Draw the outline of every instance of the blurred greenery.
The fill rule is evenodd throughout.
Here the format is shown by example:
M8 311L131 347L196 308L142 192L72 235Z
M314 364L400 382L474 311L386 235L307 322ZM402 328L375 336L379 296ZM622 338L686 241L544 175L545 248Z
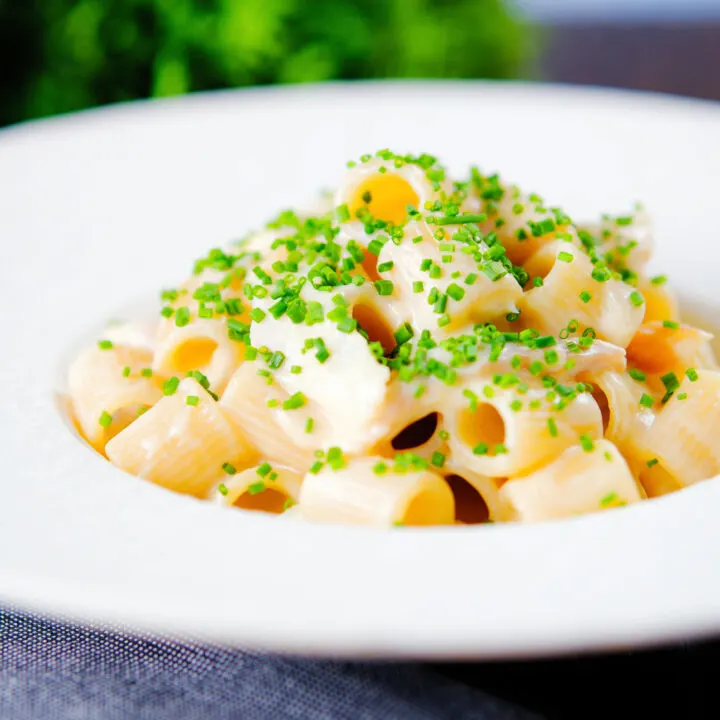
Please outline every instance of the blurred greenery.
M0 124L141 97L173 95L198 90L261 84L386 77L504 78L516 76L524 55L525 39L523 27L500 0L0 0Z

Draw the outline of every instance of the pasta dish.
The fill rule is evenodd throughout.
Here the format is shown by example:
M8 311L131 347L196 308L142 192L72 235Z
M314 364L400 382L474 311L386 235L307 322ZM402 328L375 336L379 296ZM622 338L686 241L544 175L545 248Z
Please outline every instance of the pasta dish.
M162 293L162 311L155 321L112 324L69 368L70 405L76 426L87 442L118 468L174 491L229 506L313 521L375 525L380 527L548 520L615 508L678 490L720 473L720 451L710 419L717 416L720 380L707 332L681 322L676 300L664 277L647 273L653 242L649 217L639 205L630 213L582 225L540 198L473 166L466 180L453 180L434 156L400 155L384 150L350 163L335 192L308 212L282 211L262 229L225 248L213 248L196 262L190 279Z

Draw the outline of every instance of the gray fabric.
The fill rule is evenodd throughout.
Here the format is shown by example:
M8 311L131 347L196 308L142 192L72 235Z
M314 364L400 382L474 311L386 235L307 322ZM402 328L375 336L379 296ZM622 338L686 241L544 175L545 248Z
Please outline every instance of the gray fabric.
M532 716L478 691L449 680L422 665L338 662L261 654L217 648L196 643L138 636L121 628L91 629L0 608L0 720L203 720L381 720L524 720Z

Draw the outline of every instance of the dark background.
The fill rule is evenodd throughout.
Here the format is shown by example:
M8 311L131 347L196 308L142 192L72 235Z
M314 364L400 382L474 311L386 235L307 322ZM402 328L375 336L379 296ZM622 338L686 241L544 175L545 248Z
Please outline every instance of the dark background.
M518 0L512 7L495 0L163 0L0 0L0 125L135 98L181 94L188 91L259 84L381 77L522 78L614 86L720 99L720 3L709 0L613 0ZM720 706L714 701L716 668L720 668L720 644L705 641L650 651L532 662L435 665L442 672L553 718L720 718Z

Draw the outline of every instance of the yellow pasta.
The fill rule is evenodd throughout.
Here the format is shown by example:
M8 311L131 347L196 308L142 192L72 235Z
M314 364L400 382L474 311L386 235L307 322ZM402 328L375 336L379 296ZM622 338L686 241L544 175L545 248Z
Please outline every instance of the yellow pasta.
M233 373L241 363L244 356L244 349L242 344L229 338L225 322L193 318L188 325L179 328L173 320L164 320L161 324L158 337L154 366L155 371L166 376L176 376L184 377L188 372L197 371L201 372L209 379L212 389L216 392L222 392Z
M720 449L715 432L720 422L720 372L700 370L694 383L685 378L659 411L653 423L641 439L646 459L645 467L639 475L648 496L653 497L677 490L720 474Z
M219 505L276 514L283 513L297 502L302 481L302 476L293 470L279 466L272 466L266 462L236 473L225 475L211 493L212 497Z
M557 519L633 503L642 500L642 492L621 454L613 444L605 440L598 440L589 452L578 445L565 450L555 461L540 470L521 478L508 480L499 491L501 508L500 515L502 519L529 522Z
M579 377L594 386L593 394L602 412L604 431L604 437L612 442L618 447L633 470L638 473L645 465L645 452L639 443L647 427L651 426L655 417L653 410L654 402L648 407L641 403L643 396L651 397L651 389L639 379L633 379L629 374L609 370L601 373L584 373Z
M572 319L578 323L580 332L591 328L597 337L623 347L627 345L642 321L644 300L637 290L622 281L610 278L602 281L593 278L593 272L600 277L585 254L570 243L558 241L541 248L528 262L528 271L532 278L541 277L544 283L527 291L520 304L524 320L527 325L546 333L559 334Z
M449 443L454 460L458 466L489 477L504 477L527 472L552 458L583 436L593 439L602 437L602 419L598 405L589 393L580 393L560 411L553 410L553 404L546 401L547 389L532 388L522 393L516 388L500 389L487 385L471 384L466 395L454 398L452 410L446 414L446 422L450 436Z
M111 341L104 340L100 342L106 349L96 346L82 352L71 366L69 372L69 394L75 418L83 435L94 448L102 452L107 442L137 417L139 412L153 406L163 396L158 379L151 374L152 356L149 351L137 347L113 346Z
M301 472L311 465L314 459L314 450L295 446L274 419L271 409L267 407L268 387L265 378L257 375L257 368L250 364L244 364L237 370L220 400L220 404L229 414L259 454L270 461L281 463Z
M664 494L720 474L720 446L713 440L720 407L720 376L708 331L683 323L677 301L664 276L648 275L654 237L648 215L641 210L579 225L560 208L474 166L458 180L431 154L403 155L384 150L349 163L335 190L304 211L282 210L265 225L225 248L214 247L193 263L190 279L161 293L161 317L109 325L98 346L83 352L69 369L69 412L87 441L121 469L168 488L228 507L278 514L301 521L342 522L380 527L548 520L598 511Z
M326 468L317 473L307 473L300 491L300 505L303 518L319 522L339 522L351 524L373 525L379 527L454 524L454 501L452 492L442 477L430 471L405 468L399 473L381 457L369 457L351 461L341 469Z
M130 473L177 492L203 497L222 472L225 464L235 469L244 468L254 459L255 453L224 409L196 380L189 378L182 381L174 394L165 397L111 440L106 447L108 457L117 466Z

